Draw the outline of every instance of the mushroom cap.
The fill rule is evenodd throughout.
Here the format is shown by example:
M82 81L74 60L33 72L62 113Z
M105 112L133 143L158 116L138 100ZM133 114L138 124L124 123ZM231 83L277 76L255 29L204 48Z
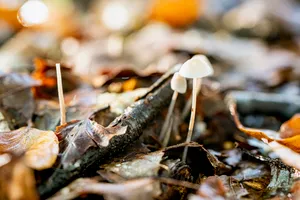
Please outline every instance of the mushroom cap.
M181 76L177 71L173 76L171 80L171 86L172 90L173 90L179 93L183 93L182 94L186 92L187 88L187 82L185 78Z
M214 72L213 68L206 56L202 55L197 55L193 57L185 62L182 66L179 72L180 75L186 78L200 78L212 75Z

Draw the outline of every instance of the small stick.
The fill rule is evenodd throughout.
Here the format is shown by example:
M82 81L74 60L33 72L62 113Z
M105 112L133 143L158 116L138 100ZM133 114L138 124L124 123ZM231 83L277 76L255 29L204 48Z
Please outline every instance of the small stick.
M61 121L61 125L65 124L66 122L66 110L65 106L63 90L62 83L61 68L59 63L56 64L57 80L57 84L59 100L60 107Z

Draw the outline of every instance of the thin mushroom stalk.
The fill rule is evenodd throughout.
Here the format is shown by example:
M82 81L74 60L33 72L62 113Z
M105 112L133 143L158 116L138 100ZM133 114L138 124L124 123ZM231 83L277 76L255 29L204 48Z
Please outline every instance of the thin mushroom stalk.
M212 75L214 71L209 61L206 56L202 55L197 55L192 58L184 63L181 68L179 72L180 75L186 78L190 78L193 79L192 100L191 114L186 142L190 142L192 138L192 134L193 132L196 115L196 110L197 92L198 94L197 87L197 80L202 78L208 76ZM185 147L182 158L182 161L185 162L187 157L188 147Z
M197 80L195 77L193 80L192 101L191 114L189 125L188 132L186 140L186 142L191 142L192 136L193 131L194 127L196 112L197 93ZM185 162L186 160L188 148L186 146L184 149L182 160ZM199 86L201 83L200 81L200 83Z
M169 126L170 126L170 122L171 116L173 113L173 112L176 102L178 96L178 92L174 91L172 97L171 102L169 106L167 115L161 130L159 138L159 141L163 141L164 139ZM164 147L165 147L164 143L163 146Z
M59 63L57 63L56 66L57 80L57 84L59 100L60 107L61 121L61 125L65 124L66 122L66 110L65 106L63 90L62 83L61 68Z
M173 76L171 82L171 89L174 91L173 94L170 105L169 106L167 116L162 128L160 134L159 140L164 142L162 143L163 147L166 147L167 146L170 136L170 131L168 131L171 124L170 125L170 120L175 106L178 95L178 93L182 93L182 94L186 92L187 86L186 80L184 77L180 76L178 72L176 72ZM168 133L168 134L165 133L169 132Z
M191 109L192 103L192 96L191 96L186 103L186 104L183 109L181 116L181 120L184 121L184 120L188 115ZM197 95L199 94L202 86L202 80L200 79L198 79L197 91Z

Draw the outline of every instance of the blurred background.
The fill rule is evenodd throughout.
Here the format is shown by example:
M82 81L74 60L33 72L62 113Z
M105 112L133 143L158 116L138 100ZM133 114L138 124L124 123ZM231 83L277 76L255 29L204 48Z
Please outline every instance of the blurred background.
M141 73L149 73L153 72L162 73L175 63L182 62L194 54L201 53L207 55L214 65L217 79L227 86L240 87L245 84L245 77L263 81L269 86L277 85L284 81L297 79L299 73L300 25L300 1L292 0L148 0L0 0L0 72L32 72L34 68L34 59L39 58L60 62L67 66L71 67L74 72L89 78L103 73L103 69L123 68L142 69ZM297 84L292 91L289 86L288 92L299 93L299 84L292 81L288 84ZM101 80L97 79L94 84L101 85Z

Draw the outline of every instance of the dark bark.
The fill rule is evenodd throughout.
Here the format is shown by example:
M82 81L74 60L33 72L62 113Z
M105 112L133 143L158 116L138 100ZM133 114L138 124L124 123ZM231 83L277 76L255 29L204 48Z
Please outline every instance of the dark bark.
M45 198L51 195L78 177L83 177L87 175L92 171L96 171L100 165L102 163L111 156L118 152L123 150L127 146L131 144L139 138L148 124L153 120L155 116L161 112L162 108L166 106L170 101L173 92L170 87L170 77L173 73L169 73L168 76L164 76L159 80L159 84L155 83L155 87L151 87L145 98L139 100L133 105L127 108L124 113L113 121L108 127L121 126L128 126L125 134L113 137L109 142L108 147L93 147L88 149L77 163L65 169L61 168L56 169L49 179L38 187L41 198Z

